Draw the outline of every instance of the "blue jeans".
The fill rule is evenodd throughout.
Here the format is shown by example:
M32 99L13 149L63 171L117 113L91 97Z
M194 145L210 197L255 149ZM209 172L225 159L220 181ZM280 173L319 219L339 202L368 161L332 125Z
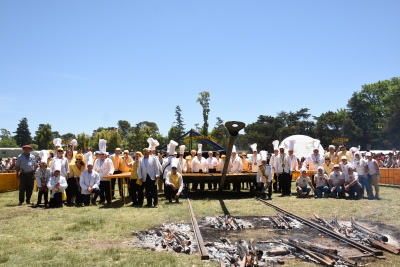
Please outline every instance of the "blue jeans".
M342 196L343 192L343 187L341 186L336 186L336 189L332 191L331 192L331 197L335 198L339 195L340 196Z
M309 186L304 186L306 187L301 187L303 193L306 193L306 196L308 196L311 190L311 187ZM296 187L297 194L300 195L299 189Z
M361 195L361 185L358 183L355 184L349 188L349 191L347 192L349 195L350 199L359 198Z
M365 190L363 189L365 188L367 195L368 196L370 196L371 189L370 188L369 180L368 175L360 175L358 176L359 182L361 185L361 191Z
M316 187L316 194L318 198L322 198L322 193L328 194L329 190L329 187L325 185L325 186Z

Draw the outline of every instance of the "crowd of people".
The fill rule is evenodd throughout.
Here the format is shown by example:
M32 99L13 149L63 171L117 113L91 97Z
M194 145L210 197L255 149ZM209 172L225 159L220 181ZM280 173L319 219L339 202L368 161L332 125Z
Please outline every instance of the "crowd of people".
M19 206L25 202L33 205L31 199L35 178L38 191L37 207L41 205L43 199L45 207L84 206L101 204L108 205L115 199L115 192L119 192L119 197L124 198L124 190L115 190L118 179L118 189L122 189L124 183L128 184L129 196L134 207L158 207L158 195L163 192L169 203L178 202L185 190L205 190L206 183L200 179L190 185L183 182L183 174L188 173L215 173L222 172L227 163L227 172L231 174L246 172L255 174L254 184L237 182L225 185L224 189L237 190L251 188L260 191L263 198L272 199L272 194L279 194L283 197L293 195L292 179L296 178L295 183L295 195L300 198L308 197L312 190L315 198L327 197L357 199L366 198L379 200L379 179L382 160L380 154L375 155L369 152L362 153L356 148L347 149L346 144L339 145L338 149L333 145L329 146L329 151L321 155L319 141L315 139L313 152L307 157L298 158L294 153L295 140L290 140L288 144L279 144L278 140L273 142L274 152L269 156L267 150L257 151L257 144L251 144L252 155L244 152L238 154L234 145L228 162L225 161L226 157L218 152L208 151L208 158L203 157L202 144L185 156L185 145L179 146L179 153L175 150L179 144L172 140L168 145L166 153L155 151L159 144L156 139L148 138L149 147L134 153L132 158L129 151L117 148L111 156L106 150L107 140L99 139L99 150L93 153L89 147L84 154L82 148L74 139L69 143L65 151L62 147L60 137L53 140L55 150L41 150L38 159L31 153L32 148L28 145L22 147L24 152L15 159L15 168L17 177L20 181L19 196ZM383 161L388 166L397 167L396 154ZM207 182L208 190L218 190L218 182ZM117 179L112 176L127 172L129 178Z

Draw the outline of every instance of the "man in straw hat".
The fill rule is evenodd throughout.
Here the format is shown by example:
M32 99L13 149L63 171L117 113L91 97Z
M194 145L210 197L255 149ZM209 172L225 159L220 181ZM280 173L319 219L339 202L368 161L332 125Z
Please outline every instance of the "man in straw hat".
M20 180L19 193L19 203L18 205L22 205L26 193L26 204L33 204L31 201L31 197L33 189L34 181L34 173L38 166L36 159L34 155L30 153L33 148L29 145L25 145L21 148L23 149L23 153L18 156L16 164L16 178Z
M143 206L144 196L143 192L144 188L142 181L140 180L138 172L141 161L143 154L139 151L138 151L134 153L134 161L132 165L130 180L129 194L132 200L132 202L131 206L137 207L141 207Z

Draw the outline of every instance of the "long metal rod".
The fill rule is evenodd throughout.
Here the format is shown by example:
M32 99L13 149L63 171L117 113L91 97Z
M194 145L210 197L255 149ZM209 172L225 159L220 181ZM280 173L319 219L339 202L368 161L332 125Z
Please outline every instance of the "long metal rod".
M374 257L375 256L382 256L383 252L366 246L355 241L338 234L337 233L319 225L287 211L264 200L259 198L254 198L257 200L262 202L278 211L282 212L282 213L299 221L306 225L307 225L324 233L336 239L346 243L353 247L358 249L363 252L372 253Z
M195 217L191 203L189 198L187 198L188 205L192 223L194 231L198 245L201 257L201 260L209 260L209 256L205 247L204 243L200 230L198 226L197 220Z
M239 131L243 129L245 127L245 123L236 121L229 121L225 123L225 125L229 132L230 136L229 142L228 145L226 152L225 164L224 165L220 182L219 187L219 191L222 191L224 186L226 176L232 151L233 146L235 141L238 136Z

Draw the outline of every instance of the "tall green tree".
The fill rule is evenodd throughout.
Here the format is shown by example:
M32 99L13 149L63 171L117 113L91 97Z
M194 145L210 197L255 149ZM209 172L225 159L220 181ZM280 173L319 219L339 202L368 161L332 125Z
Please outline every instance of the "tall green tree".
M275 117L270 116L260 115L257 121L253 123L247 125L244 129L245 134L242 136L240 136L240 146L244 149L248 149L249 146L254 143L257 143L257 149L262 150L273 151L272 141L279 139L279 129L285 126L284 122L280 119L276 119Z
M288 113L283 111L279 113L275 119L280 120L283 125L279 130L278 139L282 140L289 136L298 134L310 136L314 137L315 133L315 123L309 120L311 115L308 108L303 108L298 111L294 112L290 112Z
M199 96L196 102L200 103L203 109L203 125L201 129L201 134L207 136L208 134L208 125L209 127L208 121L208 117L210 110L209 106L210 98L210 93L206 91L205 91L198 93L201 95Z
M76 138L75 134L69 133L61 135L61 137L60 137L64 142L68 142L68 144L71 140L76 139Z
M391 109L396 106L393 101L393 96L395 96L399 90L399 78L395 77L390 80L379 81L372 84L366 84L362 86L362 90L358 92L354 92L347 104L348 112L351 118L357 126L363 130L361 135L358 139L361 147L381 149L384 145L385 136L383 136L383 130L389 121L388 119L391 114Z
M79 133L81 134L78 134L77 139L76 137L78 144L78 145L82 146L83 150L83 151L87 150L85 149L91 146L91 137L87 134L83 133Z
M127 121L123 120L119 120L117 124L118 126L118 131L122 139L126 139L131 130L131 124Z
M229 139L229 133L227 129L224 124L223 120L219 117L216 118L216 123L210 134L211 137L217 140L217 143L224 147L226 149L228 145Z
M30 144L32 143L32 139L30 131L29 132L28 122L27 118L22 118L19 123L16 131L15 134L14 138L19 146L22 146L26 144Z
M348 138L349 140L348 146L358 146L357 136L362 135L362 129L356 126L352 119L350 117L346 110L341 109L336 112L329 111L325 113L323 113L318 117L314 117L317 121L316 126L316 138L320 140L323 147L327 149L330 144L332 144L332 140L338 138Z
M40 124L37 131L35 133L35 141L38 146L38 149L41 150L46 149L46 150L52 147L53 147L51 142L53 139L53 134L52 129L50 124Z
M177 129L179 138L180 137L185 133L185 129L182 115L182 111L179 105L177 107L176 105L175 114L176 120L175 125Z
M0 141L0 147L7 148L15 148L19 147L16 142L14 138L2 138Z
M1 132L0 139L6 139L11 138L11 134L7 129L1 128Z

